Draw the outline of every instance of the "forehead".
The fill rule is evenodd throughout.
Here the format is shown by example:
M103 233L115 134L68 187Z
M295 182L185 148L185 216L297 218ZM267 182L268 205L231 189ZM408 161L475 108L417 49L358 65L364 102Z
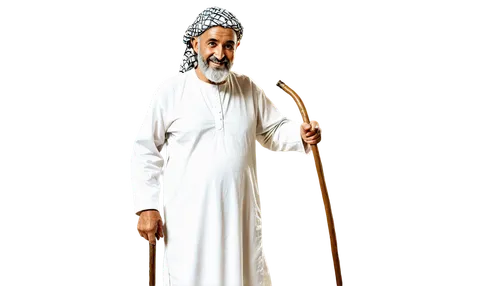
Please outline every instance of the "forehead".
M224 28L219 26L215 26L208 29L201 35L202 40L215 39L221 42L232 41L236 42L237 38L236 34L234 30L230 28Z

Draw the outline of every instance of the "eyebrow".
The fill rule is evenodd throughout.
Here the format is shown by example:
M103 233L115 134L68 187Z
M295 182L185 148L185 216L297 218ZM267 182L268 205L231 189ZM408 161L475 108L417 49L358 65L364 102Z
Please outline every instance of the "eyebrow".
M218 40L214 38L211 38L207 40L207 43L212 41L216 42L220 42ZM234 46L235 42L234 41L230 40L225 43L227 44L233 44Z

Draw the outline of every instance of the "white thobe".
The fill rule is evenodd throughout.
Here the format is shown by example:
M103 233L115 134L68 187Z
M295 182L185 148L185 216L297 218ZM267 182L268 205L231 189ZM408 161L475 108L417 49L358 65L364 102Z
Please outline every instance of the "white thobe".
M210 84L199 80L194 69L167 80L161 85L153 99L149 110L134 144L132 162L132 182L136 212L147 209L162 209L165 221L164 286L270 286L271 282L262 246L262 234L261 213L256 168L256 141L272 151L299 151L307 154L311 151L309 146L304 147L300 134L300 123L284 118L259 87L247 77L231 72L226 83L219 85ZM163 202L160 208L160 175L163 170ZM166 159L159 153L166 145Z

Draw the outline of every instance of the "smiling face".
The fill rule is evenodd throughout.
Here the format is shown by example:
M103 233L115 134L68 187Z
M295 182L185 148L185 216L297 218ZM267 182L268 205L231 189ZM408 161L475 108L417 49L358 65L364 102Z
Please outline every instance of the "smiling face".
M231 68L234 57L235 50L239 45L236 34L233 29L216 26L205 31L200 37L191 39L192 48L197 52L198 67L196 69L196 73L201 80L211 83L221 83L225 81Z

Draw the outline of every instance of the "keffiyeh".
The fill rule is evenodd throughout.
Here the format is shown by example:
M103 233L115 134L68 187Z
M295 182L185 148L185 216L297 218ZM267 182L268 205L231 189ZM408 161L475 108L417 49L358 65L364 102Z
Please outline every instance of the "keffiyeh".
M194 23L189 26L184 35L183 41L186 45L186 49L184 54L182 63L180 67L180 72L183 73L193 68L197 68L197 57L195 52L192 47L190 42L193 37L197 37L203 33L208 29L215 26L219 26L233 29L236 33L238 42L242 38L243 32L243 27L236 17L231 13L223 8L215 7L206 8L202 13L199 14Z

